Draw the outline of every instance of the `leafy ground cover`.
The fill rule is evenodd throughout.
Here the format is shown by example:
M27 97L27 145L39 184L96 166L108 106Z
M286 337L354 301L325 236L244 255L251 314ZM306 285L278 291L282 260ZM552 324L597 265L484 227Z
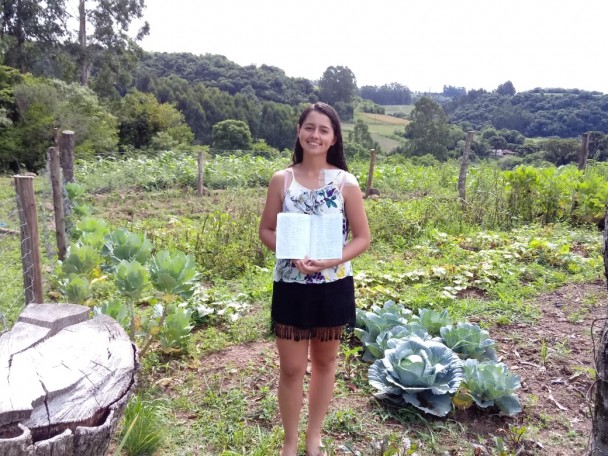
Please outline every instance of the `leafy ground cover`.
M380 454L373 448L385 439L393 452L407 444L420 455L527 454L570 455L583 453L590 433L591 388L594 377L591 330L591 321L605 315L606 290L599 279L598 233L564 226L525 228L505 233L478 232L452 236L440 232L428 233L414 246L403 250L380 242L356 262L359 303L363 306L390 298L409 303L413 308L433 304L438 308L448 308L454 315L485 326L498 345L498 356L523 380L519 394L524 412L511 418L500 416L497 410L460 409L446 418L429 417L409 408L396 409L374 398L366 377L369 364L360 361L359 344L354 340L342 346L336 393L325 427L328 454ZM150 396L165 401L166 436L159 454L170 455L194 454L227 455L272 454L280 449L281 431L276 401L278 359L268 332L271 256L265 256L260 264L223 280L216 272L207 275L208 285L220 295L244 294L249 305L236 321L211 320L196 330L185 357L172 358L157 351L144 360L141 383ZM96 195L95 207L115 225L123 224L150 233L152 238L167 238L176 247L187 237L182 229L192 220L204 220L207 214L222 212L233 214L241 232L250 230L237 214L247 214L244 219L256 218L247 208L261 208L263 189L234 192L217 191L204 199L179 191L137 194L135 198L111 194ZM368 202L370 215L375 218L375 207L382 202ZM124 204L127 197L138 204ZM521 262L513 261L520 254Z
M601 325L592 327L593 320L605 316L608 295L604 282L599 282L568 285L537 297L529 303L539 310L539 318L532 322L507 324L492 328L491 332L498 344L498 355L523 381L519 395L524 413L508 418L474 408L458 410L446 420L420 415L408 409L396 409L374 399L365 381L366 365L352 358L346 345L342 349L336 392L324 427L328 454L376 454L372 447L385 439L403 448L407 445L419 455L473 455L482 454L505 455L513 454L571 456L585 453L590 433L594 374L593 361L593 339ZM170 455L223 454L274 454L280 442L280 424L276 406L275 388L277 383L278 361L273 342L263 337L245 343L234 344L222 350L202 350L185 361L167 360L149 371L145 381L154 385L154 394L171 404L166 417L171 430L166 436L165 446L158 454Z

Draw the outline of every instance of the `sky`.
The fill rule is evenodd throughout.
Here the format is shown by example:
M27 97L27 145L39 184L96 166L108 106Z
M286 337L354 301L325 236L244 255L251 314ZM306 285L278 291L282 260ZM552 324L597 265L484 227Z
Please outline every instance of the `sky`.
M145 0L144 19L150 23L151 33L139 43L147 51L192 53L198 55L219 54L240 65L268 65L280 68L289 76L318 80L329 66L346 66L355 74L358 87L366 85L378 86L394 82L404 85L417 92L441 92L444 85L477 89L493 90L506 81L511 81L518 92L537 88L574 88L608 93L608 75L606 71L608 0L292 0Z

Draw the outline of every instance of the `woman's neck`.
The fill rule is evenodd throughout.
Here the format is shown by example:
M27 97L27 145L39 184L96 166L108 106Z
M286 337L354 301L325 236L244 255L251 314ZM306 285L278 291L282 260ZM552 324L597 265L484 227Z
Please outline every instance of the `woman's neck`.
M326 157L321 156L317 157L304 157L302 161L296 166L305 174L317 174L324 169L333 168L326 160Z

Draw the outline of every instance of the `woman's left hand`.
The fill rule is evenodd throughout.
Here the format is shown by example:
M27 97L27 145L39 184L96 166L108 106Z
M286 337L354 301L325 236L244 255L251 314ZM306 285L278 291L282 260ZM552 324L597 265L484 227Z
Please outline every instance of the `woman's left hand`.
M304 259L292 260L293 263L298 270L304 274L313 274L318 272L329 267L327 260L314 260L306 258Z

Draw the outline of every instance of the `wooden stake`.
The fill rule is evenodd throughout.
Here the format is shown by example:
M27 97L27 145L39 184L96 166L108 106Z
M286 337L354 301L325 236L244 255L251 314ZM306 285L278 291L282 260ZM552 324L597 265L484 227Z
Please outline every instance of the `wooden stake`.
M197 180L196 182L197 190L197 196L201 196L204 194L203 175L203 152L202 151L198 153L197 161L198 165Z
M37 214L34 191L34 178L31 176L22 176L18 175L14 177L16 189L21 231L21 252L25 294L25 303L43 303L41 268L39 242Z
M50 170L53 198L56 238L58 253L58 257L61 261L65 258L66 250L66 240L65 219L63 195L63 186L61 177L61 173L59 151L56 147L51 147L48 152L49 166Z
M74 182L74 153L75 135L73 131L65 130L67 131L62 131L59 143L60 161L64 179L64 183Z
M590 132L582 133L582 141L578 159L578 170L585 170L588 156L589 141L590 137Z
M468 131L467 133L465 147L462 158L461 163L459 176L458 183L458 187L462 208L465 209L466 205L466 180L467 170L469 162L471 144L473 140L474 136L474 131Z
M375 164L376 156L376 152L375 148L370 150L371 153L369 171L366 191L365 193L365 197L368 197L371 193L371 191L373 183L373 176Z

